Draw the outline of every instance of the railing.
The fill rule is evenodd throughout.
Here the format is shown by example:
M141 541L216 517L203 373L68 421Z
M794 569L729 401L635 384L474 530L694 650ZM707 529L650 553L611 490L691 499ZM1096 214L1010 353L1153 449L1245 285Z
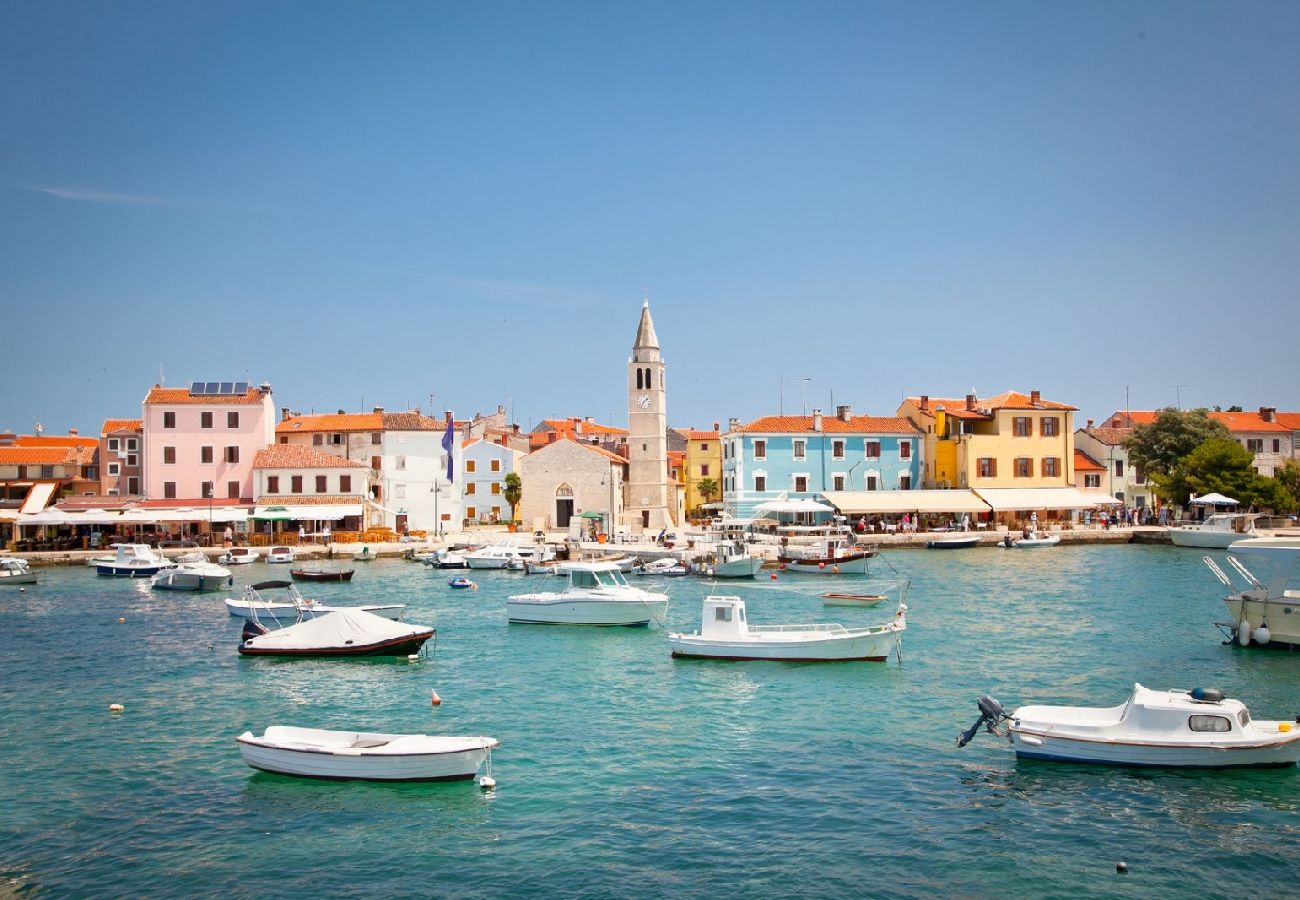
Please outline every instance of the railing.
M824 633L842 633L848 631L842 625L826 623L812 624L772 625L749 626L747 630L751 633L813 632Z

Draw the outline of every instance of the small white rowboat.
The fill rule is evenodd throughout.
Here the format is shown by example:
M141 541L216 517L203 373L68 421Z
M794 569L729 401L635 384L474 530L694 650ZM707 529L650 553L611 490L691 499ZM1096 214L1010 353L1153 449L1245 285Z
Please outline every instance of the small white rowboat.
M236 738L244 761L254 769L292 776L334 780L441 781L473 779L499 742L495 738L483 736L440 736L346 732L272 725L259 737L248 731Z

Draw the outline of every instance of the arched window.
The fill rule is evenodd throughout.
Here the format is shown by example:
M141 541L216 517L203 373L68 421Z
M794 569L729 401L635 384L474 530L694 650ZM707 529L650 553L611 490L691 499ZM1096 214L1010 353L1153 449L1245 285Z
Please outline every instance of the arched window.
M648 389L652 387L651 380L651 369L647 368L645 371L645 387Z
M638 390L643 388L643 371L639 367L636 374L637 378L637 388Z

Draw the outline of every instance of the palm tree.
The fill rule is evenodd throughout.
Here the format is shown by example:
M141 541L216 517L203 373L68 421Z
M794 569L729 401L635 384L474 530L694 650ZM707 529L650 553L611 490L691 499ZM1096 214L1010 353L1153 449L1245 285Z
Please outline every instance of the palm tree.
M506 501L511 507L511 522L515 521L517 517L517 508L522 498L522 483L519 475L514 472L506 473L504 481L505 487L503 495Z
M711 478L704 478L695 483L697 492L702 499L704 503L709 503L718 492L718 486L716 481Z

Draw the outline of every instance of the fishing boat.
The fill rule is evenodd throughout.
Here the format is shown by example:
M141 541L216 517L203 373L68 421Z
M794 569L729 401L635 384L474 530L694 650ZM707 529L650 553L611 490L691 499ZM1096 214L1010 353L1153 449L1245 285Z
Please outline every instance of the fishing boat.
M17 557L5 556L0 558L0 585L24 585L37 583L37 574L31 570L27 560Z
M1060 536L1040 531L1028 531L1018 538L1013 538L1010 534L1003 540L1002 545L1010 549L1036 549L1054 546L1060 544Z
M925 545L927 549L946 550L964 549L978 546L980 539L978 534L955 533L927 539Z
M1214 623L1225 635L1228 642L1235 641L1243 646L1300 649L1300 590L1293 587L1300 572L1300 538L1254 538L1236 542L1229 546L1228 564L1244 582L1244 587L1239 587L1210 556L1202 559L1229 592L1223 599L1229 614L1228 620Z
M721 540L712 545L714 561L707 564L704 569L705 574L715 578L754 578L762 567L765 559L748 554L743 544L730 540Z
M1254 524L1259 515L1238 513L1220 513L1208 516L1203 522L1176 526L1169 529L1169 536L1174 545L1207 549L1225 549L1235 542L1257 536Z
M905 604L900 604L893 620L889 623L861 628L846 628L839 624L750 625L747 621L745 602L737 596L709 596L703 602L701 631L690 634L669 633L668 637L673 657L731 660L768 660L810 662L863 660L883 662L900 643L902 632L906 629Z
M260 656L331 657L407 656L417 653L427 640L434 636L434 628L392 621L359 609L337 609L332 612L308 619L278 630L269 630L257 619L246 620L238 649L241 654Z
M454 589L477 589L476 583L464 576L458 576L448 580L448 586Z
M267 552L266 562L272 564L293 563L295 560L295 552L292 547L284 545L277 545L269 548Z
M794 573L823 575L840 574L867 574L870 559L878 555L878 549L859 546L853 542L851 536L842 532L818 537L812 543L799 545L789 544L783 545L778 555L778 563L783 570Z
M1292 766L1300 759L1300 728L1288 721L1254 721L1243 702L1225 697L1218 689L1152 690L1136 683L1128 699L1118 706L1103 708L1038 705L1020 707L1008 715L997 701L984 695L977 700L981 718L958 738L958 747L967 744L981 727L993 734L1007 737L1019 758L1132 766L1215 768Z
M224 565L243 565L255 562L259 559L260 555L259 551L248 547L230 547L219 557L219 561Z
M567 585L565 590L537 592L510 596L507 603L508 619L510 623L609 626L645 626L653 619L662 619L668 602L668 595L631 587L615 563L573 562L567 564Z
M102 576L137 577L152 577L162 570L175 567L176 563L166 558L146 544L114 544L115 556L109 561L99 561L95 566L97 573Z
M338 780L409 781L472 780L486 762L490 763L490 752L500 745L495 738L483 736L464 737L334 731L286 726L269 726L260 737L247 732L236 738L244 761L254 769L292 776Z
M406 608L406 604L380 604L346 607L323 604L309 598L303 598L291 582L275 580L262 582L247 586L241 599L226 599L225 604L230 616L252 620L265 618L294 621L316 617L341 610L359 610L390 620L400 620ZM267 594L271 591L284 591L279 598Z
M328 582L350 582L355 574L355 569L333 570L290 569L290 576L295 581Z
M161 590L202 591L217 590L230 585L232 581L232 574L229 569L208 560L202 552L196 551L179 556L175 561L175 567L163 570L154 575L151 580L151 588Z

